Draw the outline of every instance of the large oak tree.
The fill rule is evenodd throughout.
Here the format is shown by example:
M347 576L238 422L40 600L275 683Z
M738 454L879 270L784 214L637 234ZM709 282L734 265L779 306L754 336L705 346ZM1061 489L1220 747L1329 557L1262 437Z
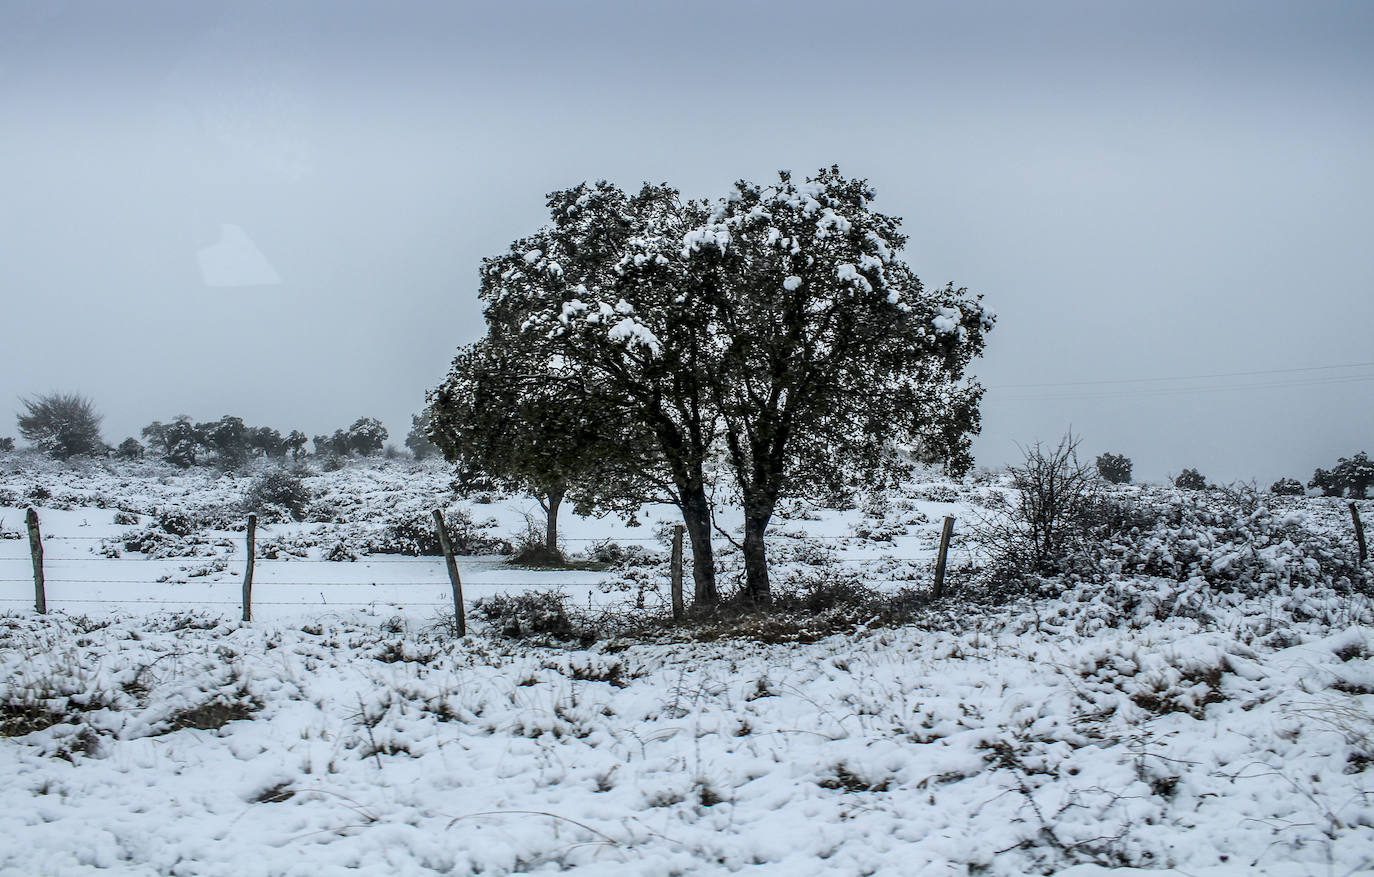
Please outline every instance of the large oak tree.
M760 602L770 596L765 535L778 501L786 497L834 497L905 471L904 447L919 446L961 471L970 464L969 437L978 430L981 388L963 374L994 319L964 288L926 288L898 255L905 242L898 219L873 211L871 187L830 168L799 184L786 172L770 187L741 181L716 205L684 201L668 185L647 185L633 197L604 182L551 194L549 224L481 266L489 342L541 366L519 370L529 380L520 392L574 403L586 418L640 433L642 441L622 444L651 450L621 460L680 507L691 541L697 602L716 601L708 463L723 459L744 509L745 594Z

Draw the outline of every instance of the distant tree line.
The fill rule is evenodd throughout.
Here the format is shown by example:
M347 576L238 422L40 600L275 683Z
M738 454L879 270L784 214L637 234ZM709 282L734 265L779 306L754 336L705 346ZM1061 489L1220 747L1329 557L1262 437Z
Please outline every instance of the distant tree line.
M17 414L19 434L37 450L63 461L76 456L111 456L137 460L149 455L183 468L208 464L232 469L255 459L301 460L308 455L307 446L312 444L316 457L367 456L383 452L389 432L378 418L360 417L347 427L311 438L296 428L285 433L271 427L248 425L241 417L225 415L216 420L195 423L189 415L179 415L168 422L154 421L141 430L142 441L131 436L114 446L107 445L100 436L101 417L90 398L74 393L51 393L20 401L22 408ZM415 415L404 445L420 460L439 452L427 435L429 423L426 415ZM0 436L0 452L14 451L14 438Z

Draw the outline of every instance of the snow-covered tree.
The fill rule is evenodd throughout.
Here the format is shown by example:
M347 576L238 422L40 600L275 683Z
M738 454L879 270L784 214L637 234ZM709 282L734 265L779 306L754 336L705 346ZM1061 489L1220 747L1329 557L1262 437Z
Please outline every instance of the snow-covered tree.
M17 415L18 429L21 436L42 452L61 460L77 455L101 453L106 449L98 431L102 417L97 413L91 400L78 394L51 393L34 399L20 399L25 410Z
M781 497L835 496L904 470L901 444L938 448L956 471L969 466L969 436L978 430L981 387L963 379L967 363L980 352L994 318L967 291L949 286L928 291L897 255L905 242L898 219L872 211L873 190L831 168L800 184L785 173L770 187L741 182L715 206L683 201L667 186L646 186L633 197L604 182L550 195L551 224L482 266L489 335L513 339L561 365L552 385L593 387L588 399L600 416L639 426L657 452L642 459L643 477L661 486L681 510L692 544L698 602L716 600L706 463L720 449L734 479L745 514L746 593L767 600L769 589L764 534Z
M1207 488L1207 480L1196 468L1185 468L1174 480L1175 486L1182 489L1195 490L1203 490Z
M345 432L347 449L362 455L368 455L380 452L389 434L387 430L378 418L366 417L360 417Z
M1109 453L1104 453L1096 458L1096 468L1100 476L1109 483L1116 484L1130 483L1132 471L1132 461L1124 455Z
M778 502L784 497L833 498L908 470L898 449L905 444L937 449L957 474L971 466L970 436L978 431L982 387L964 379L965 368L981 351L993 318L978 299L952 285L928 290L898 255L906 240L898 219L872 210L875 193L864 180L846 179L833 167L800 184L785 173L770 187L742 182L679 244L690 297L710 315L700 340L707 352L708 385L714 409L719 412L729 465L743 503L746 594L759 601L769 598L769 585L764 536ZM643 262L650 277L657 274L658 247L645 247L656 259Z
M145 453L145 447L136 439L132 437L128 437L116 448L115 453L116 456L123 459L142 459Z
M551 396L576 388L594 420L637 430L656 453L624 463L639 466L637 474L680 508L691 545L696 602L709 605L718 601L706 463L716 439L718 419L710 397L706 335L711 316L689 289L688 261L679 254L685 236L708 215L702 206L682 202L671 187L647 185L632 197L607 182L552 193L548 199L552 222L530 237L516 241L506 254L484 260L481 271L488 335L497 345L558 366L544 376ZM657 258L658 275L639 270Z
M1300 496L1304 495L1305 491L1303 484L1297 479L1288 477L1283 477L1272 484L1270 488L1270 493L1275 495L1284 496Z
M412 424L404 442L405 446L409 449L416 460L423 460L434 454L439 453L439 449L431 440L429 436L430 422L428 410L412 416Z
M636 486L626 461L643 452L625 444L640 435L600 416L581 383L563 381L564 366L538 357L538 347L504 344L510 339L497 333L460 350L444 383L431 393L426 418L429 436L456 468L456 485L465 490L496 489L526 491L536 498L546 515L544 557L555 562L562 560L557 544L557 519L563 500L571 497L579 513L616 511L631 517L646 497L646 489Z
M300 461L305 455L305 446L308 441L307 437L301 430L291 430L283 443L285 448L290 454L293 460Z

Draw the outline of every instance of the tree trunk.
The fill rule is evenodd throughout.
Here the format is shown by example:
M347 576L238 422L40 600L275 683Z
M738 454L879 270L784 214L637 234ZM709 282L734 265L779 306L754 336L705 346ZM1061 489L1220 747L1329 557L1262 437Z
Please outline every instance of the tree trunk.
M759 507L752 507L746 500L746 511L744 525L743 556L745 564L745 595L750 602L756 605L761 605L769 602L771 595L764 537L773 509L770 503L766 509Z
M546 516L546 524L545 547L552 554L558 552L557 535L557 529L559 508L566 492L562 489L550 489L547 493L547 501L545 506Z
M699 485L694 489L681 490L681 506L685 527L691 541L692 555L692 571L695 591L693 604L704 607L713 607L720 601L716 585L713 550L711 542L711 508L703 485Z

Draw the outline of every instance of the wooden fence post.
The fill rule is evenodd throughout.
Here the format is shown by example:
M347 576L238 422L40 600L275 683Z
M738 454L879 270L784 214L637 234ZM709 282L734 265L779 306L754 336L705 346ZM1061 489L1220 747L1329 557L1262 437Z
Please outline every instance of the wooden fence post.
M933 591L933 597L938 600L942 597L948 550L953 531L955 518L947 515L944 519L938 550Z
M43 551L37 511L32 507L28 507L26 514L26 519L31 553L35 587L35 607L38 614L46 614L46 604L45 583L43 567Z
M1366 538L1356 502L1350 502L1349 507L1355 529L1358 548L1359 559L1361 563L1365 562L1368 556Z
M683 552L684 526L680 524L674 527L672 544L671 567L671 600L674 623L681 623L684 612L683 592L682 588L683 578Z
M466 636L465 611L463 601L462 586L458 568L449 536L441 510L435 509L432 514L442 550L444 554L447 573L450 580L453 596L456 634L460 637Z
M245 571L242 590L242 621L247 622L252 620L251 611L252 585L255 561L255 534L258 516L254 513L249 513L247 520L246 550L247 554Z

